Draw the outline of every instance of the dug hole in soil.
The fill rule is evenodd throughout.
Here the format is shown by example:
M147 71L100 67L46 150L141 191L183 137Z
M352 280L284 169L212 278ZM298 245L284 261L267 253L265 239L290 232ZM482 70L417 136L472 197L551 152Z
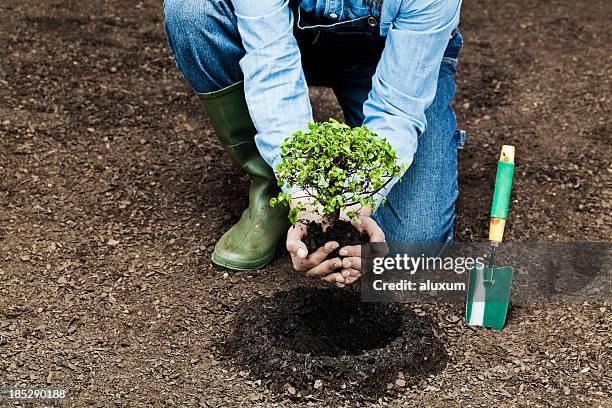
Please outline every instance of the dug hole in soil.
M367 400L375 399L387 391L388 383L400 389L441 370L446 366L448 356L438 339L428 318L419 316L400 304L380 303L362 303L358 293L345 290L300 287L265 297L259 297L242 307L235 320L229 341L220 343L220 358L229 360L249 371L252 378L259 379L272 390L298 398L307 396L331 398L344 395Z

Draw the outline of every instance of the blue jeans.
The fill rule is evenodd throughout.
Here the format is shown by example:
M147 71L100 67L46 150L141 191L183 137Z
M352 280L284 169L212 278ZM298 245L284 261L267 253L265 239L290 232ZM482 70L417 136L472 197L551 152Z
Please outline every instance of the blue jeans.
M464 42L457 30L450 39L440 68L436 95L430 107L426 110L427 128L419 137L414 161L405 174L402 182L396 184L387 196L386 204L378 208L373 216L385 233L388 243L427 242L448 242L452 239L455 203L458 196L457 171L457 149L463 148L463 132L456 131L456 117L450 105L456 91L455 76L458 54ZM166 35L178 68L197 93L214 92L242 80L239 62L245 52L242 46L230 0L165 0L164 5ZM371 78L384 47L384 37L380 37L372 21L361 21L339 27L303 30L297 27L294 32L301 50L303 68L309 85L327 86L332 88L343 110L346 121L350 126L360 126L364 119L362 107L371 89Z

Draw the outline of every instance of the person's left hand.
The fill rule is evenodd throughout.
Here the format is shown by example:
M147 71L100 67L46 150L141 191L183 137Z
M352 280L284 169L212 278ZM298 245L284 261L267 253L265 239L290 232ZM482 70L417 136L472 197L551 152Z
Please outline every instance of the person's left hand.
M339 254L343 259L341 273L344 279L344 285L352 284L361 277L362 267L362 260L361 245L353 245L351 246L346 246L340 249ZM385 236L383 231L370 215L361 214L359 222L353 221L353 225L360 231L367 233L370 239L370 242L385 242Z

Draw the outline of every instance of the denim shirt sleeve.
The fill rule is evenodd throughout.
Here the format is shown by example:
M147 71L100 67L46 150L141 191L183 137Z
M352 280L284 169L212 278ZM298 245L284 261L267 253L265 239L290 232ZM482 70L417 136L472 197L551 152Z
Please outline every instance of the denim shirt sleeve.
M299 130L306 130L308 122L313 120L306 80L302 69L300 52L293 31L293 16L287 0L232 0L237 20L238 28L246 53L239 63L243 72L246 99L250 114L257 131L255 142L263 158L275 171L280 159L280 146L284 139Z
M418 136L424 132L427 126L425 111L431 104L435 96L439 71L444 52L452 32L458 26L461 0L384 0L381 15L381 35L387 35L384 51L372 80L372 89L363 108L365 118L364 125L388 141L395 149L403 163L410 166L417 148ZM397 180L393 180L381 194L384 198Z

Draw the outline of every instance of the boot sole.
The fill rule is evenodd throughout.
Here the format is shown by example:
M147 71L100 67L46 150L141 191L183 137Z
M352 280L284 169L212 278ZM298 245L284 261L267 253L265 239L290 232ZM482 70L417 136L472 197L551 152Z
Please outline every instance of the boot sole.
M256 260L244 261L235 260L225 257L214 252L211 257L212 262L218 266L232 270L239 271L245 271L258 269L268 264L273 260L275 256L276 250L267 255L263 257Z

